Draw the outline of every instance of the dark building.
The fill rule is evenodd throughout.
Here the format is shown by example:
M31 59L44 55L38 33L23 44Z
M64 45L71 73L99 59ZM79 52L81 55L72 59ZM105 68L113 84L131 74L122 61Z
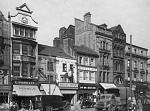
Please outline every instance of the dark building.
M9 79L10 81L9 77L10 71L10 51L9 38L10 40L9 35L9 24L7 20L5 18L1 11L0 12L0 104L3 103L8 103L9 101L9 96L11 92L11 91L10 88L11 90Z
M109 29L112 31L112 42L113 58L113 74L114 78L113 82L118 85L119 84L123 85L123 82L125 78L125 53L126 39L126 35L123 30L121 26L122 25L119 25L115 26Z

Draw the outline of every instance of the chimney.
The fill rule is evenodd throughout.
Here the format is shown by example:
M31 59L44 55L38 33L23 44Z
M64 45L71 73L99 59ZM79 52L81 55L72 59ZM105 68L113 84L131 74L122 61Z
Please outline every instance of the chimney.
M90 12L86 13L84 15L84 22L89 23L91 23L91 16Z
M59 30L59 38L62 38L66 30L66 28L65 27L61 27Z

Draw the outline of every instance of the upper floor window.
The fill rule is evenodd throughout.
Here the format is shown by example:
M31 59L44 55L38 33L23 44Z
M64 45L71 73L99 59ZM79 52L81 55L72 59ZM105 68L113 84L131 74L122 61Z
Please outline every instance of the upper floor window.
M137 50L135 48L134 50L135 54Z
M84 71L83 79L86 80L88 80L88 71Z
M67 72L67 64L65 63L63 63L63 72Z
M73 64L70 64L70 71L73 72L74 72L74 69Z
M128 58L127 66L130 67L130 60Z
M54 71L53 64L53 62L48 61L47 64L47 70L50 71Z
M142 61L141 63L141 69L145 68L144 67L144 65Z
M83 64L83 57L79 57L79 64Z
M141 51L142 56L143 55L143 51Z
M28 77L28 63L24 62L22 64L22 76L27 77Z
M88 65L88 57L85 57L84 60L84 65Z
M137 68L137 61L134 61L134 68Z
M95 59L93 58L90 59L90 64L91 66L95 66Z
M13 76L20 76L20 63L13 63Z
M22 46L22 54L27 55L28 55L28 45L24 44Z
M18 54L20 54L20 43L13 43L13 53Z
M35 31L37 30L30 28L24 27L22 26L14 25L14 33L12 34L23 37L35 38Z

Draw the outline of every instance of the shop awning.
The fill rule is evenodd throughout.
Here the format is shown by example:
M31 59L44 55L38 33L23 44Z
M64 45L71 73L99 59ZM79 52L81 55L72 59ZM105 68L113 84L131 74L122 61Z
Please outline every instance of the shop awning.
M105 90L108 89L119 89L114 85L116 84L104 83L99 83Z
M49 86L50 88L50 95L56 95L63 96L58 86L54 84L49 84L51 85L47 84L41 84L41 89L43 89L45 91L46 95L49 95Z
M38 88L38 86L24 85L13 85L13 94L15 94L19 96L33 96L42 95Z

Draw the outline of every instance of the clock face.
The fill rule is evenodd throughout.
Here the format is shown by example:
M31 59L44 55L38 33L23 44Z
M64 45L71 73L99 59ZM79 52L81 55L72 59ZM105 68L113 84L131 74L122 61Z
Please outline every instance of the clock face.
M113 82L115 83L113 84L120 85L124 84L123 78L121 76L117 76L115 77Z
M27 24L28 24L28 19L26 17L22 17L22 21L21 19L22 23Z

